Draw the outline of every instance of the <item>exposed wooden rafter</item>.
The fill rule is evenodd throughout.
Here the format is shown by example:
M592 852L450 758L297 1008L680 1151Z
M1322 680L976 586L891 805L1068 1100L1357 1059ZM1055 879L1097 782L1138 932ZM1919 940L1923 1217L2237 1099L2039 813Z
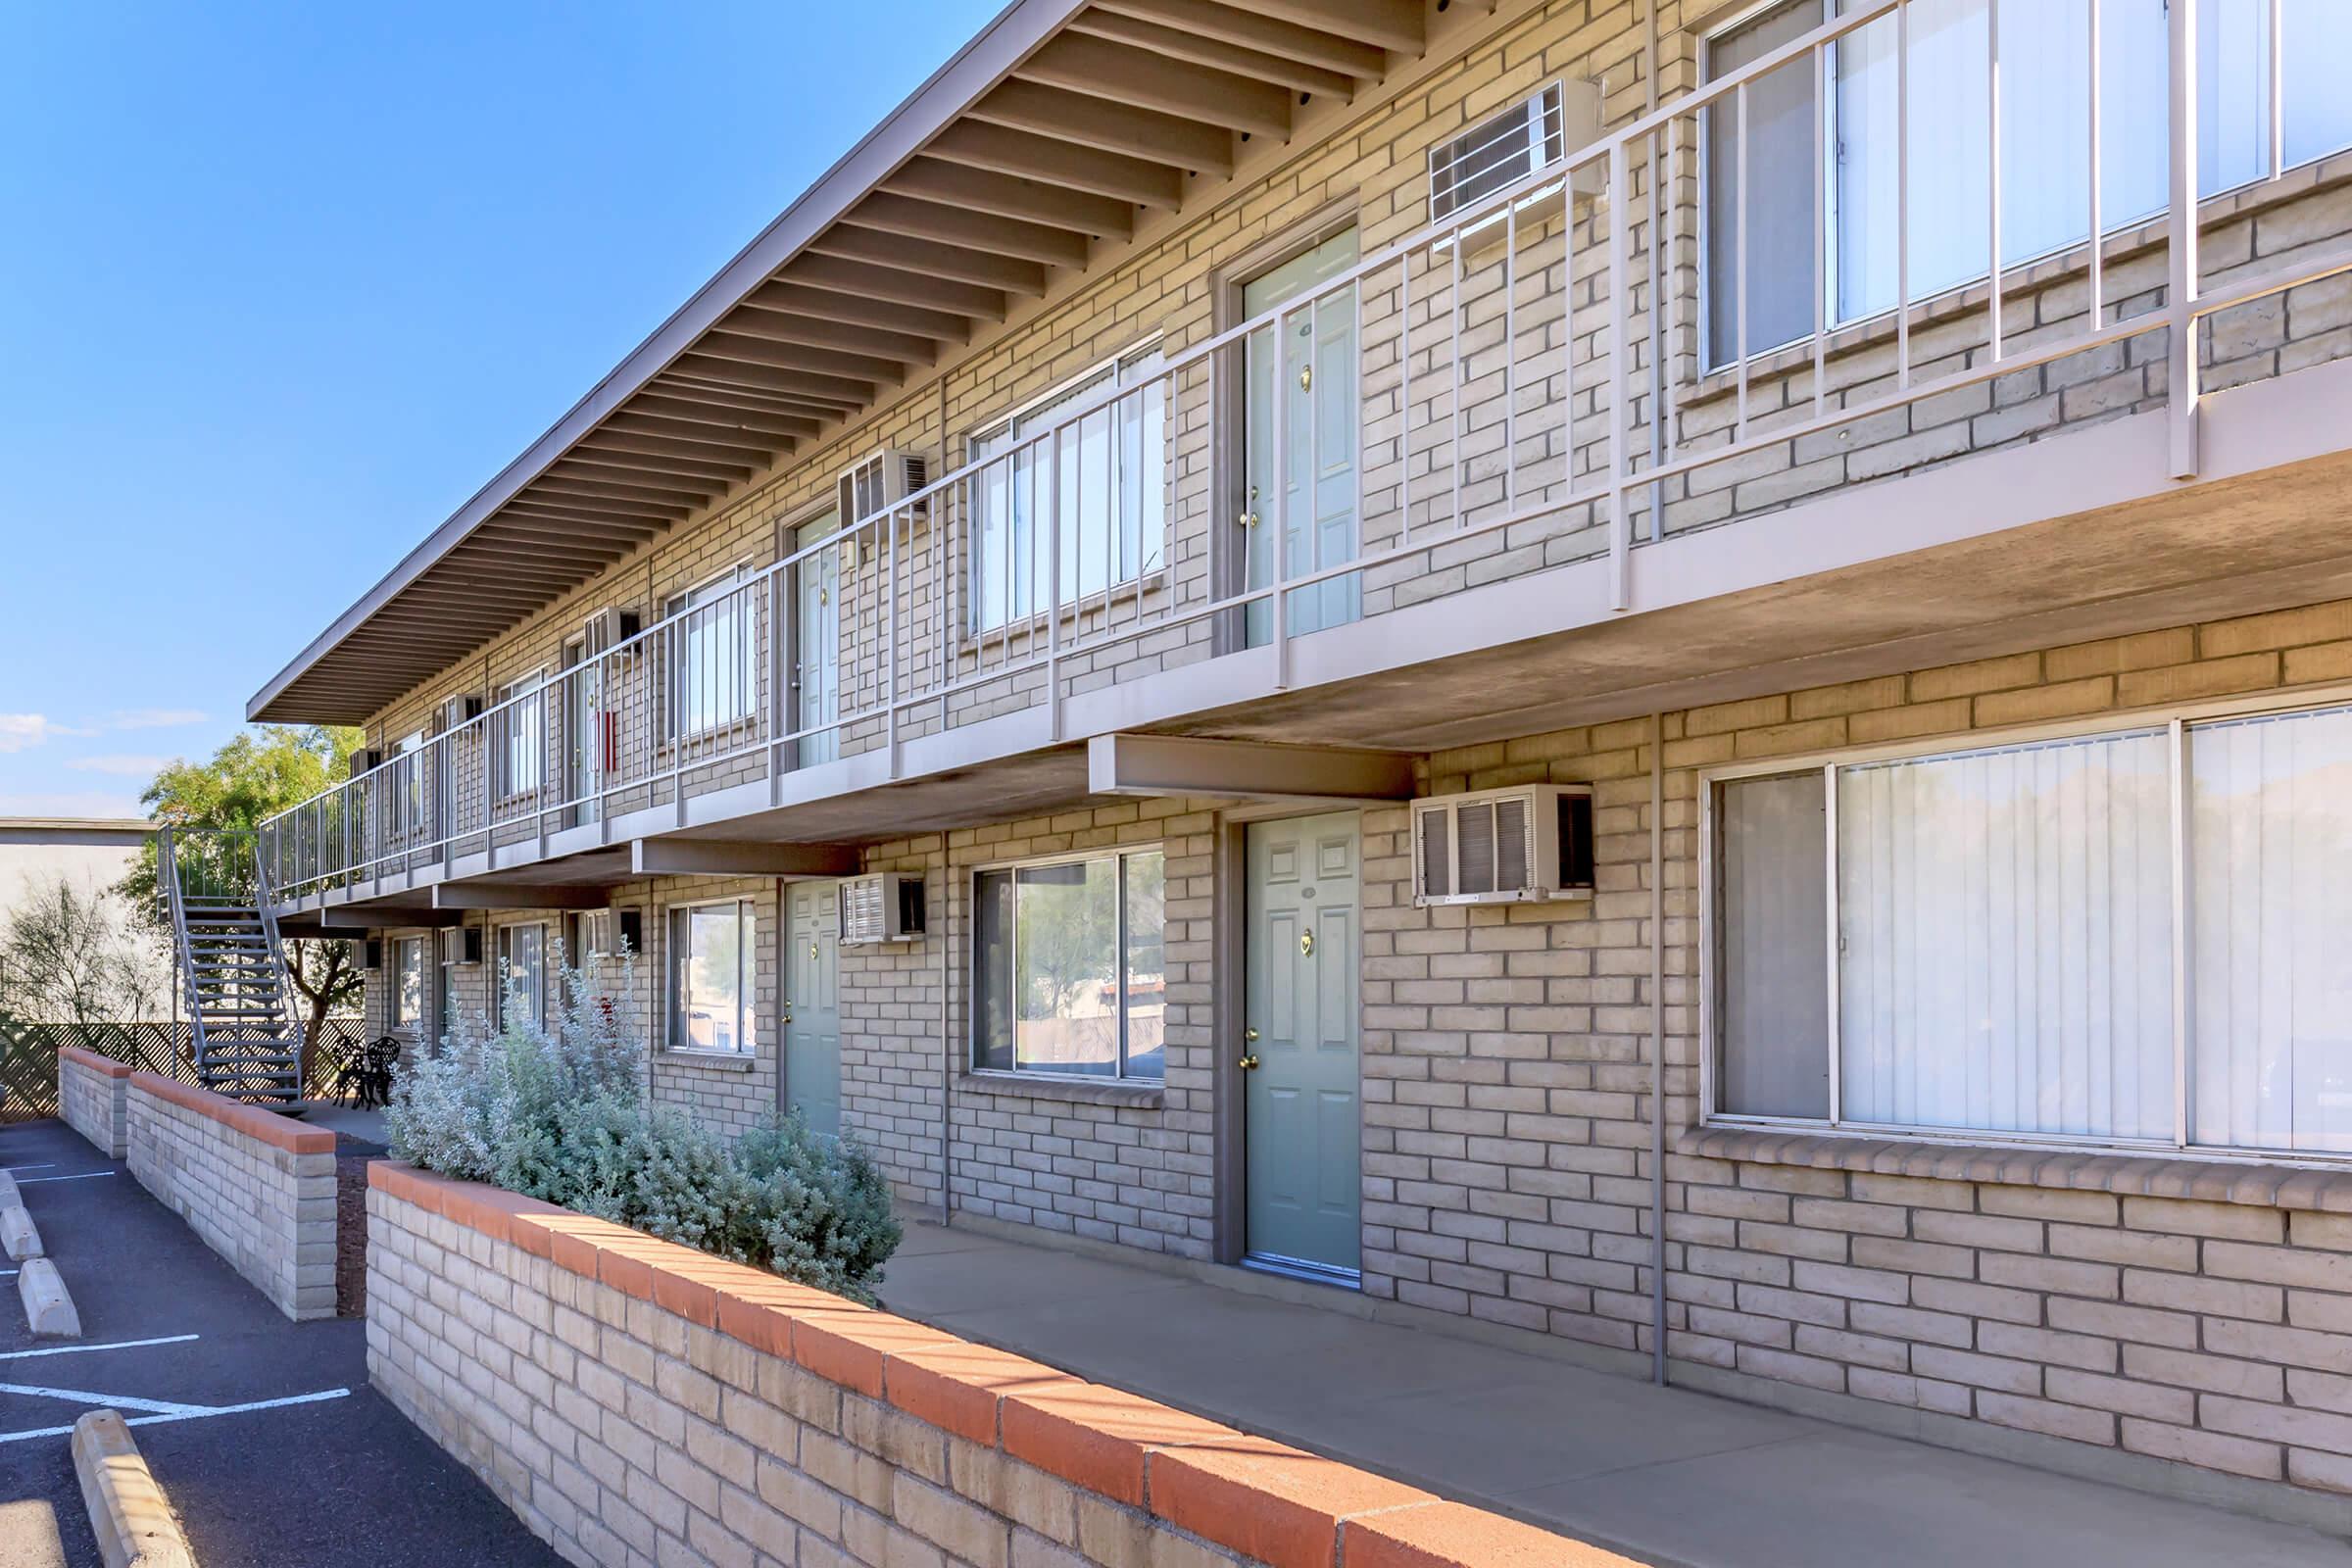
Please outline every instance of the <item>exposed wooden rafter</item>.
M1288 138L1291 122L1291 94L1280 85L1192 64L1102 39L1072 33L1054 40L1018 69L1021 79L1101 96L1130 114L1161 114L1257 135Z
M1352 101L1426 44L1429 0L1094 0L1006 37L1004 19L918 97L919 122L895 118L857 179L826 181L687 306L526 454L526 461L445 526L430 557L402 565L255 700L256 716L356 719L427 681L451 662L834 433L924 376L942 358L1095 263L1099 246L1132 241L1148 215L1179 212L1194 191L1220 191L1254 143L1288 141L1303 103Z

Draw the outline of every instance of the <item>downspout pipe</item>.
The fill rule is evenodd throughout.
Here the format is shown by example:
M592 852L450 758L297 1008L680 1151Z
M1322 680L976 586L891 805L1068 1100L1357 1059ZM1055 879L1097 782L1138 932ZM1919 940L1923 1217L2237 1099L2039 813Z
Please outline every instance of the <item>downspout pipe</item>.
M1664 1019L1664 954L1662 713L1652 712L1650 728L1650 853L1649 879L1651 1115L1650 1229L1652 1240L1652 1381L1661 1387L1668 1383L1666 1345L1667 1313L1665 1214L1666 1107L1667 1090Z

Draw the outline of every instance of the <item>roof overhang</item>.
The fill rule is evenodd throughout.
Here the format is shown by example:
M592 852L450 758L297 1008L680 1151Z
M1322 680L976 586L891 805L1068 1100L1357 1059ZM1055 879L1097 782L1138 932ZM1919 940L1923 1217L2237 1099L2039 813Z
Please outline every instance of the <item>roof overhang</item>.
M1348 100L1427 42L1422 0L1015 0L554 424L331 624L247 703L248 719L357 723L687 518L732 497L796 450L853 421L926 376L945 355L1087 265L1099 247L1130 240L1142 214L1180 209L1196 183L1230 177L1249 137L1283 142L1305 104Z

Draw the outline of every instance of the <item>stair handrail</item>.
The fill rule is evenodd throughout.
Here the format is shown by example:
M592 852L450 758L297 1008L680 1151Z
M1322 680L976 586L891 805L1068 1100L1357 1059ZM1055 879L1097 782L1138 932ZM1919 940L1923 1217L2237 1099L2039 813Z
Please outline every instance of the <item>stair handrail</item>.
M292 971L285 958L273 906L273 896L261 852L259 831L247 835L254 847L254 875L256 910L264 930L267 954L279 983L281 1010L290 1028L290 1038L295 1058L296 1098L301 1098L308 1041L307 1023L294 1004L297 991Z
M172 929L183 996L188 1008L192 1031L192 1059L201 1080L208 1051L203 1005L193 953L188 936L187 910L180 880L174 828L166 825L159 833L159 880Z

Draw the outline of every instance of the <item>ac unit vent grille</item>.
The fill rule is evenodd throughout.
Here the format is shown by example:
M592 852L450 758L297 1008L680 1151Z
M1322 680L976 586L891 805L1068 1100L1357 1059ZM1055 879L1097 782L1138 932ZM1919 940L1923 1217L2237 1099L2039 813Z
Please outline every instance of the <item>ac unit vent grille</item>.
M837 485L841 524L847 528L903 503L927 485L927 461L921 455L895 449L884 449L842 472ZM910 509L910 515L922 515L928 503L919 503Z
M926 925L922 878L891 872L845 879L840 886L838 901L838 941L844 947L867 946L909 940L921 936Z
M1591 792L1587 786L1540 784L1420 801L1413 806L1414 891L1416 905L1539 902L1591 896L1593 878Z
M1533 885L1534 879L1528 831L1528 802L1522 798L1511 798L1496 803L1494 808L1495 847L1495 891L1516 891Z
M1556 82L1431 152L1431 215L1439 221L1562 159L1566 154L1561 86Z
M1466 893L1488 893L1495 891L1495 858L1494 807L1490 803L1463 806L1456 814L1459 866L1458 892Z
M1432 888L1451 888L1452 881L1448 815L1443 812L1431 811L1420 814L1418 835L1422 863L1421 890L1424 894Z

